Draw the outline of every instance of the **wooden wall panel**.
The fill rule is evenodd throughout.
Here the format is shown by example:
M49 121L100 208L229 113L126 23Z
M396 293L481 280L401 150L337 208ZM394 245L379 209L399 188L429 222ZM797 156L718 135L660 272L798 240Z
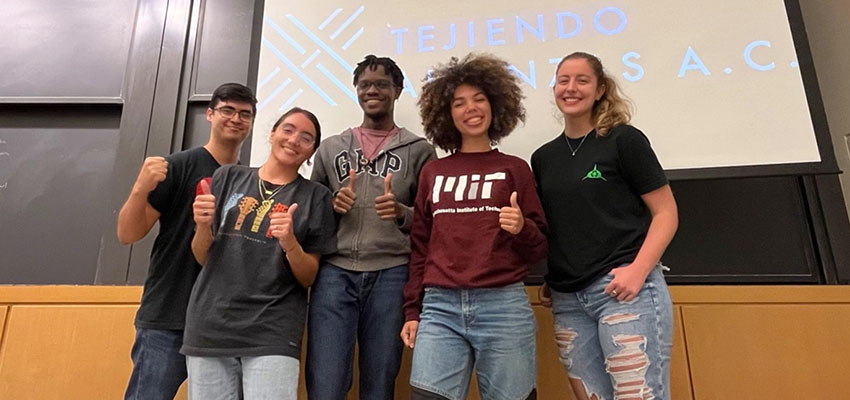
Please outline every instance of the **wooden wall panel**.
M850 321L850 286L791 287L763 286L671 287L674 303L674 344L671 366L672 399L709 400L731 398L850 398L850 389L843 388L844 372L850 369L850 343L845 337ZM0 286L0 399L109 399L122 397L131 368L129 353L134 337L133 318L141 292L139 287ZM536 295L536 288L529 288L529 294L538 323L538 390L540 399L573 399L554 343L552 311L541 306ZM409 375L412 352L406 349L397 383L396 398L409 398ZM185 385L175 399L186 400ZM478 400L477 389L470 389L470 399ZM302 383L299 399L306 399ZM356 398L356 381L350 399Z
M850 305L824 304L738 305L705 305L683 306L682 310L695 399L850 399L850 385L846 385L850 362L850 341L846 340L850 324Z
M130 305L30 306L16 306L10 308L1 352L0 369L0 399L115 399L123 396L131 368L129 354L134 336L133 320L137 306Z
M8 309L8 307L6 306L0 306L0 349L2 349L3 335L6 317Z
M681 306L673 306L673 326L674 330L672 351L670 373L672 399L681 400L693 400L693 396L687 350L685 344L685 340L684 331L681 314Z
M566 372L559 358L559 352L554 335L554 319L550 308L545 308L541 306L532 306L538 323L537 342L538 382L538 399L555 399L574 400Z

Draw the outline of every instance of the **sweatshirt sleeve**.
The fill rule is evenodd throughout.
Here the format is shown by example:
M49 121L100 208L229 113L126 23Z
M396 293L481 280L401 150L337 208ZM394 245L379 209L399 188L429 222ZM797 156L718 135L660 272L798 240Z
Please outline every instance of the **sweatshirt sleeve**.
M330 189L328 177L325 164L322 156L323 152L320 148L319 151L316 151L314 159L314 168L312 169L311 178L312 181L319 183L326 187Z
M517 201L522 211L524 218L524 224L522 229L516 236L516 241L515 249L526 256L529 263L535 263L545 258L548 253L548 243L547 238L548 228L536 186L535 179L529 167L523 162L516 172L517 178L516 188L517 194Z
M415 204L413 209L414 213L410 237L412 250L410 258L408 281L404 288L404 309L405 321L418 321L421 310L424 293L423 281L429 246L432 223L432 218L428 196L429 192L427 174L424 169L419 178L417 194Z
M417 178L420 176L422 170L427 163L437 158L436 151L432 145L424 141L416 144L421 147L417 151L418 156L414 165L415 170L414 173ZM402 204L404 215L402 220L399 225L400 230L405 233L409 233L412 227L414 216L414 207ZM411 194L411 198L416 199L418 192L418 181L413 186L417 191Z

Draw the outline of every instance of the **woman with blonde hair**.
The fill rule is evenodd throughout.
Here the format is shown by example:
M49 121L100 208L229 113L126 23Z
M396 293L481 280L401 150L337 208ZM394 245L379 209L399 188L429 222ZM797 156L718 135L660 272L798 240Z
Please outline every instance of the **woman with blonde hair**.
M676 203L664 172L645 135L630 125L630 106L619 91L614 79L605 72L598 58L588 53L576 52L565 57L557 67L554 91L555 102L564 118L564 131L534 152L531 162L550 229L549 237L548 273L540 297L546 301L550 299L555 320L555 337L576 399L669 399L669 365L672 342L672 305L659 260L675 233L678 223Z

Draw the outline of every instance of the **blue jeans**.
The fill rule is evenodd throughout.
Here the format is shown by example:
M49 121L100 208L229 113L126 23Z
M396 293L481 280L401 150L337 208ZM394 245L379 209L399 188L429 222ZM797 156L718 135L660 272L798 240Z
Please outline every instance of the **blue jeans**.
M131 351L131 358L133 362L133 369L125 395L125 400L172 400L177 392L180 386L187 376L185 357L179 351L183 341L183 330L164 330L137 328L135 342Z
M399 336L404 321L403 310L403 289L408 277L408 267L404 265L374 272L351 272L329 264L322 264L311 290L308 317L308 343L305 369L307 393L310 399L327 400L343 400L351 387L353 355L356 340L359 351L359 398L366 400L392 400L394 396L395 380L400 367L403 345Z
M559 348L560 358L566 369L573 389L580 399L583 393L588 399L595 395L600 399L634 398L664 400L670 399L669 370L672 345L672 302L659 264L648 276L636 299L629 302L620 302L603 292L614 276L610 274L602 277L583 290L572 293L552 291L552 309L555 321L555 338Z
M454 400L466 399L473 367L476 371L481 399L486 400L511 400L526 399L536 385L536 322L523 283L518 283L499 288L457 289L426 287L418 330L416 335L410 384L415 387Z
M296 358L279 355L252 357L186 357L189 376L188 395L189 400L297 400L297 392L300 363Z

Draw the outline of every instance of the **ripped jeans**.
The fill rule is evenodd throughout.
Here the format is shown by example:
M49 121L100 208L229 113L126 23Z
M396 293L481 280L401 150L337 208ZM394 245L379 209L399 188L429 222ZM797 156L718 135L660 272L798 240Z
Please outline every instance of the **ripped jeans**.
M569 293L551 291L555 324L555 336L561 360L565 367L577 399L660 400L670 400L670 386L669 377L672 342L672 303L660 264L651 271L637 297L629 302L620 302L605 293L604 288L611 282L613 275L607 274L581 291Z

